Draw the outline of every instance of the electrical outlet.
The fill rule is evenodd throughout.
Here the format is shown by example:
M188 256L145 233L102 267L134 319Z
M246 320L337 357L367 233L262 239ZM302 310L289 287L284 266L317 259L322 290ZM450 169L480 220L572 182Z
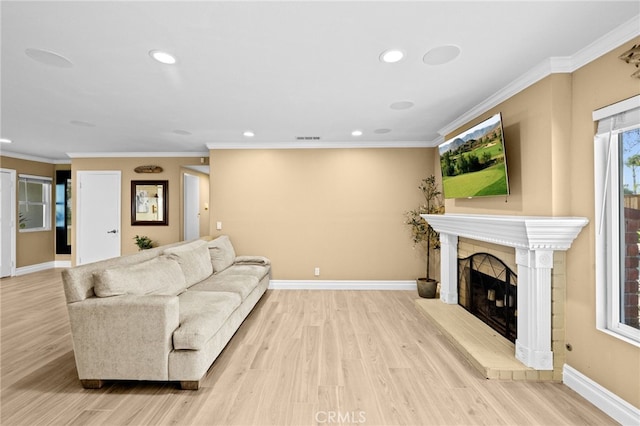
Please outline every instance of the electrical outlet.
M217 221L216 224L216 230L222 230L222 223L221 221Z
M315 267L314 272L314 276L319 276L320 274L320 269L319 267Z

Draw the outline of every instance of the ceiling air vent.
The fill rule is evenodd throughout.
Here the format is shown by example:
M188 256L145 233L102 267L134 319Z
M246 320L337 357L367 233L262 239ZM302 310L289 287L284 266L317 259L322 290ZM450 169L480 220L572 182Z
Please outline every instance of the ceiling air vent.
M320 140L320 136L298 136L297 135L296 140Z

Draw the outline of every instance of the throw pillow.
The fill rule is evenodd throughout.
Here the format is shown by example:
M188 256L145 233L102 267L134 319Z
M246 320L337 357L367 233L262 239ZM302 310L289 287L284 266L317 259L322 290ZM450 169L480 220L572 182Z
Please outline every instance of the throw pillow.
M186 287L184 274L176 261L165 256L160 256L139 263L125 266L109 268L101 271L94 272L94 291L98 297L107 297L127 294L136 295L158 294L163 295L176 295L182 292Z

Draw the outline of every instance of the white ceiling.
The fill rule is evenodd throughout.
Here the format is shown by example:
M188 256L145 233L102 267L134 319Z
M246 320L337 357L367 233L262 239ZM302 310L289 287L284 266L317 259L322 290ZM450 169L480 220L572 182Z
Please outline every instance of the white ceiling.
M443 130L508 87L515 87L549 69L549 64L574 62L589 47L623 28L640 33L640 1L451 2L299 2L171 2L113 1L109 2L1 1L1 136L14 141L0 147L4 152L55 160L69 159L68 153L134 152L139 153L207 153L207 146L432 146L441 140ZM438 66L426 65L422 59L427 50L444 45L457 45L462 52L453 62ZM62 69L32 60L24 51L31 48L52 51L67 58L74 66ZM404 60L393 65L380 62L379 55L388 48L399 48L407 54ZM156 63L147 53L156 48L176 55L178 63L172 66ZM404 110L390 109L391 103L410 100L415 106ZM320 136L318 141L297 141L297 136ZM256 133L250 140L242 135L246 129ZM350 136L355 128L364 131L361 137ZM377 129L391 129L387 134L373 133ZM93 127L78 125L71 122L91 123ZM190 135L177 134L174 130L189 131Z

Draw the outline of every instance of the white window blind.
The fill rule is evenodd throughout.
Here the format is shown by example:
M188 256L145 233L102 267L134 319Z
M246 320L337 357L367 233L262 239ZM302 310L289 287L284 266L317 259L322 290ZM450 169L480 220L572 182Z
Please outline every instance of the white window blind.
M48 177L18 174L18 223L20 232L27 232L49 230L51 229L51 196L52 178Z
M636 230L628 227L630 222L626 216L632 208L637 213L638 205L626 205L632 202L637 202L635 185L624 185L625 166L629 170L630 145L637 154L640 147L638 143L627 144L630 135L634 136L640 127L640 96L636 96L593 112L593 117L597 124L597 130L594 139L595 202L596 232L596 321L599 329L640 347L640 331L637 326L638 314L638 307L630 308L627 297L630 277L637 276L637 271L630 271L624 260L630 260L629 243L625 241L625 235ZM638 256L631 255L631 260L638 264ZM638 284L636 279L635 284L631 284L637 293ZM633 303L638 304L637 295ZM631 316L635 316L635 325Z

